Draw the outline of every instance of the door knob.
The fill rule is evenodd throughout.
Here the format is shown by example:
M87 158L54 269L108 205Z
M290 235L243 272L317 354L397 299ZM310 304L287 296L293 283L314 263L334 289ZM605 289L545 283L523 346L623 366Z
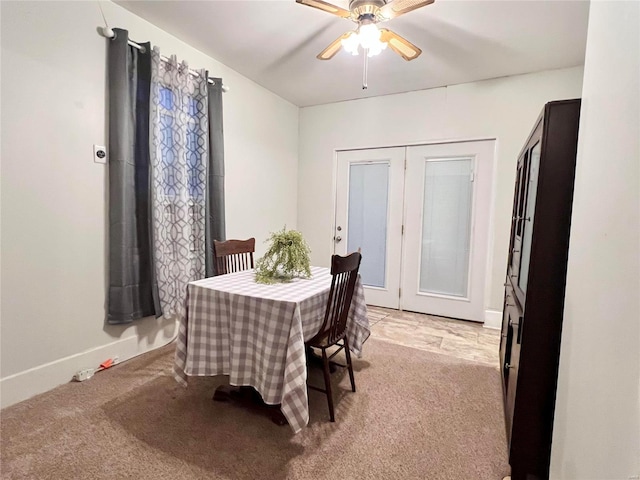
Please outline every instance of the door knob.
M340 242L342 240L341 236L337 236L336 238L335 236L335 241L338 242Z

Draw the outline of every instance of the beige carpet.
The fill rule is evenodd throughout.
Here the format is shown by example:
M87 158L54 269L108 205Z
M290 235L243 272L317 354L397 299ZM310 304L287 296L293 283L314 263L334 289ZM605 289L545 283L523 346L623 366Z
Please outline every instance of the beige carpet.
M341 381L336 393L336 423L329 423L325 396L311 390L310 395L311 424L297 436L287 426L278 427L265 417L235 406L210 400L213 392L226 378L191 378L187 390L177 385L170 374L173 357L173 345L116 366L83 383L70 383L1 411L1 477L8 479L296 479L340 478L345 479L412 479L499 480L508 473L499 376L496 368L371 339L365 345L364 358L355 362L357 394L350 391L348 377L342 370L332 375Z

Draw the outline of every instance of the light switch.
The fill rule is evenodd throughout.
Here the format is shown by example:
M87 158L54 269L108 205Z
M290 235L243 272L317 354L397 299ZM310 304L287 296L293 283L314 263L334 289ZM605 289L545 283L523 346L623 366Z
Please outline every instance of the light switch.
M94 153L93 158L95 163L99 163L106 164L107 162L107 151L105 146L95 145L94 146Z

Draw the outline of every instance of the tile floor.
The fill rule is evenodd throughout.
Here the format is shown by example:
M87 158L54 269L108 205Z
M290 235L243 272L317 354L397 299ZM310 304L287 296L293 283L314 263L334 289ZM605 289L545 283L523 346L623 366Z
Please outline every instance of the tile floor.
M452 356L498 367L499 363L498 356L500 340L500 331L486 328L480 323L457 320L410 312L395 310L372 306L368 306L368 314L371 327L372 337L395 343L428 351Z

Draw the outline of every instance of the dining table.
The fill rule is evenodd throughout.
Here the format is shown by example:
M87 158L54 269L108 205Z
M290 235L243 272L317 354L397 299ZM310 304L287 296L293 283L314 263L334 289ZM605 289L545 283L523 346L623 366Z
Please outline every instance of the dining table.
M205 376L228 375L230 385L241 387L254 387L266 405L279 405L283 416L295 433L301 431L309 422L309 407L307 387L307 359L305 343L319 331L323 322L332 279L329 268L311 267L311 278L295 278L287 283L264 284L256 282L254 269L192 281L188 284L183 313L180 318L174 366L174 376L179 383L187 387L189 376ZM348 318L347 335L350 349L356 357L361 357L363 346L370 334L370 329L362 284L358 275Z

